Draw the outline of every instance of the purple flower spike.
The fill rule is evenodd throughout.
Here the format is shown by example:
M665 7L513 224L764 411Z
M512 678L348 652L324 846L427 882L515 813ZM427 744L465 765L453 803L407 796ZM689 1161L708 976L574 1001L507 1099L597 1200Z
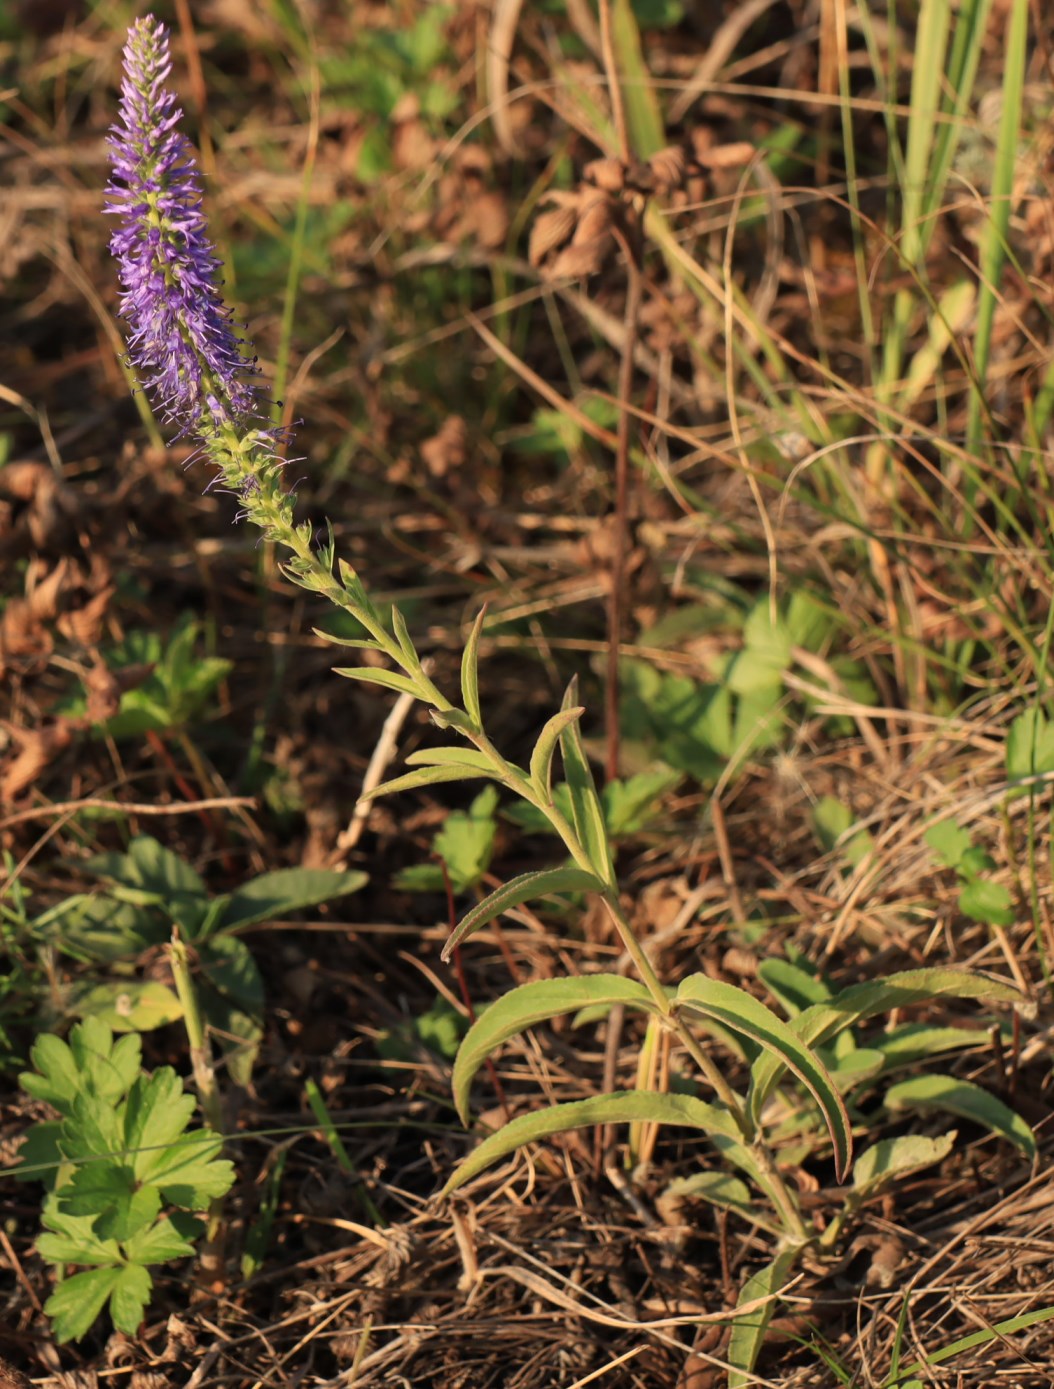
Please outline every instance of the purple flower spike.
M118 263L122 294L119 308L129 327L130 359L144 385L156 395L168 421L178 424L181 432L209 434L218 424L243 422L254 410L256 392L249 381L258 369L241 354L242 342L231 329L231 310L225 306L217 285L218 260L206 233L201 181L190 144L177 128L182 115L173 92L164 87L171 68L166 26L149 15L133 24L125 49L120 120L109 136L112 175L105 210L121 219L109 246Z

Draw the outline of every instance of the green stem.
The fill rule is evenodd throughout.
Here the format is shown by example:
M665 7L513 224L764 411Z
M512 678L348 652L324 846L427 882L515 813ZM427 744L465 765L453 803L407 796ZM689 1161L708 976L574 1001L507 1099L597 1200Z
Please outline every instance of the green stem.
M182 1006L184 1023L189 1043L192 1068L203 1113L208 1127L218 1134L223 1135L222 1102L217 1084L204 1022L190 970L188 948L179 935L178 927L173 927L169 956L177 993Z

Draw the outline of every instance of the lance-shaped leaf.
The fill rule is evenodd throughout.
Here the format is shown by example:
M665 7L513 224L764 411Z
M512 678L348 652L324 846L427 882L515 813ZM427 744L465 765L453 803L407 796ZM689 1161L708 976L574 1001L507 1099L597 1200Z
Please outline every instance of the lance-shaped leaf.
M334 673L351 679L374 684L399 693L407 693L419 698L419 690L417 682L406 675L374 667L352 667L348 668L335 668Z
M452 1087L455 1104L462 1121L467 1124L469 1119L469 1091L474 1076L489 1055L506 1040L545 1020L588 1006L611 1006L617 1004L655 1011L656 1005L642 984L617 975L598 974L536 981L517 987L489 1006L468 1031L459 1048L453 1070Z
M774 1300L734 1320L730 1335L727 1354L729 1364L733 1367L728 1376L728 1389L744 1389L755 1382L752 1372L777 1303ZM800 1251L792 1248L781 1251L772 1261L750 1277L742 1288L737 1305L745 1307L761 1298L777 1293L786 1285Z
M448 1196L494 1163L528 1143L557 1134L592 1125L634 1122L652 1122L674 1126L689 1127L735 1139L740 1135L735 1121L727 1111L690 1096L643 1091L609 1093L519 1116L482 1142L456 1170L440 1193L442 1197Z
M487 610L485 605L477 615L464 649L461 666L461 681L462 701L466 712L478 727L482 728L482 718L478 687L478 665L479 647Z
M447 941L442 953L443 960L448 961L454 949L468 936L506 911L527 901L553 893L603 891L605 884L594 875L579 869L561 868L523 874L515 878L488 896L463 918Z
M574 826L592 868L604 884L612 884L613 870L604 814L585 752L578 723L576 719L568 723L559 733L565 780L571 795ZM569 685L562 704L562 711L569 711L577 706L577 677Z
M927 1074L904 1081L890 1088L884 1099L885 1107L892 1111L911 1109L927 1112L945 1112L974 1121L1003 1136L1020 1149L1030 1159L1036 1155L1036 1143L1032 1131L1022 1117L997 1098L975 1084L949 1075Z
M731 1029L748 1037L779 1057L782 1063L794 1072L814 1097L824 1117L833 1143L839 1181L848 1167L852 1146L851 1127L844 1103L830 1075L817 1056L786 1023L764 1005L743 990L697 973L683 981L674 997L674 1007L689 1009L717 1019Z
M854 1196L859 1200L869 1198L884 1186L907 1175L943 1161L951 1151L958 1133L953 1130L934 1139L921 1135L907 1135L879 1141L863 1152L854 1164L853 1173Z
M476 779L492 775L492 773L457 765L451 766L430 766L418 768L414 771L381 784L363 795L362 800L370 800L386 795L394 794L435 784Z
M316 628L312 628L313 634L325 641L332 644L354 649L371 650L378 651L382 649L374 639L368 638L347 638Z
M826 1002L806 1008L789 1026L808 1047L822 1045L849 1027L878 1015L940 997L1006 1002L1022 1002L1022 995L1017 988L1006 982L953 968L927 968L896 973L885 979L847 987ZM756 1122L764 1104L784 1069L778 1056L771 1054L760 1059L753 1070L751 1092L751 1114Z
M493 763L482 753L473 748L454 746L423 749L411 753L406 759L407 765L416 766L445 766L467 768L481 775L493 776L495 771Z
M577 721L585 712L584 706L563 709L549 719L542 729L530 759L530 776L535 789L547 802L551 795L551 772L554 755L561 733L571 724Z
M421 670L421 664L402 614L396 605L392 606L392 623L393 631L407 665L414 674L419 674Z

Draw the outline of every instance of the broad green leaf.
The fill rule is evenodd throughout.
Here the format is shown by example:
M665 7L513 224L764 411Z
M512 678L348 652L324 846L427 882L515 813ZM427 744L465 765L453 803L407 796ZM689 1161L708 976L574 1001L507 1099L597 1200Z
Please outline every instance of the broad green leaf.
M860 1154L853 1167L853 1186L862 1198L869 1197L886 1184L914 1172L939 1163L951 1152L957 1137L956 1130L936 1138L919 1135L909 1135L881 1140Z
M563 709L547 721L540 733L530 760L530 776L536 790L547 802L551 796L551 771L553 758L561 733L585 713L584 705Z
M515 988L490 1005L471 1027L459 1047L453 1071L452 1088L455 1104L463 1123L469 1122L469 1092L473 1078L488 1056L501 1044L540 1022L585 1007L625 1005L655 1012L655 1005L644 985L617 975L597 974L535 981Z
M637 159L646 160L663 148L665 141L665 130L655 84L648 69L644 56L632 0L613 0L611 16L612 43L619 84L622 90L632 153Z
M134 1335L142 1322L145 1308L149 1302L152 1288L152 1279L146 1268L133 1264L123 1266L110 1296L110 1314L115 1329L130 1336Z
M214 1135L197 1131L184 1135L166 1149L143 1153L139 1179L158 1188L167 1201L186 1210L198 1211L207 1209L212 1200L225 1194L233 1183L235 1174L232 1163L214 1156L221 1150L221 1140Z
M968 831L964 829L954 820L948 819L931 825L924 834L924 841L944 865L956 869L971 846L971 838Z
M874 1048L855 1048L839 1059L829 1072L840 1094L845 1095L857 1087L872 1079L883 1071L885 1059L882 1053Z
M848 807L834 797L827 794L818 802L811 813L811 820L814 831L824 850L829 853L837 849L851 867L856 867L874 847L873 837L867 829L862 829L849 837L848 832L855 822L853 814Z
M477 885L490 866L498 825L493 816L498 804L498 789L488 784L475 799L467 812L456 812L447 816L441 829L434 841L434 848L446 864L455 892L465 892Z
M56 1193L59 1209L74 1216L89 1216L93 1218L93 1230L100 1239L126 1240L152 1223L160 1212L162 1196L154 1187L138 1187L132 1167L124 1163L97 1160L88 1163L78 1169L70 1180Z
M313 906L349 895L361 889L368 881L368 875L359 871L342 872L333 870L308 868L288 868L266 873L231 893L221 919L220 929L225 931L280 918Z
M559 733L565 780L570 790L575 830L591 867L603 884L611 885L614 873L603 812L583 745L577 720L568 723ZM573 679L564 696L562 711L569 711L577 706L577 679Z
M165 912L169 921L176 921L189 934L193 934L207 903L207 893L202 879L190 865L149 835L139 835L132 840L126 854L104 853L90 858L84 866L85 871L131 889L137 889L144 894L143 905L153 902Z
M638 832L648 824L657 808L660 798L680 784L684 777L678 771L658 770L659 771L637 773L626 779L616 778L606 783L601 793L601 801L609 836L616 838Z
M150 1031L180 1019L183 1014L182 1005L174 991L157 981L127 981L97 984L84 990L75 990L70 1001L71 1011L82 1017L90 1015L100 1018L116 1032L137 1032Z
M750 1038L775 1055L801 1080L818 1104L826 1122L834 1147L836 1166L839 1177L847 1170L852 1148L851 1126L841 1096L823 1064L791 1027L764 1005L743 990L697 973L683 981L675 995L674 1006L699 1012ZM756 1072L761 1063L760 1057L754 1068Z
M486 776L495 776L495 769L492 762L482 753L473 748L453 747L438 747L415 751L405 758L408 766L446 766L467 768Z
M419 696L419 687L417 681L403 674L380 668L364 667L334 668L334 673L350 679L373 684L398 693Z
M1008 780L1016 780L1054 771L1054 726L1038 708L1028 709L1013 721L1007 734L1006 749L1006 768ZM1027 788L1018 788L1016 795L1027 794Z
M1023 1118L997 1098L973 1083L946 1075L928 1074L909 1079L891 1087L884 1098L885 1107L893 1113L904 1109L950 1113L973 1121L1006 1138L1031 1159L1036 1155L1036 1143L1032 1131Z
M689 1096L642 1091L612 1093L558 1105L519 1116L482 1142L462 1163L447 1182L440 1195L445 1198L497 1161L530 1142L575 1129L600 1124L651 1122L673 1126L691 1127L737 1140L740 1134L730 1112Z
M728 1173L711 1170L704 1170L687 1177L675 1179L667 1186L664 1196L674 1198L694 1198L706 1201L723 1209L734 1212L751 1223L775 1235L784 1233L770 1212L760 1209L747 1186L738 1178Z
M41 1181L49 1191L54 1187L60 1169L65 1162L59 1146L62 1124L61 1120L49 1120L35 1124L30 1127L17 1151L17 1166L2 1169L2 1175L23 1181Z
M420 768L414 771L381 784L363 796L362 800L370 800L386 795L394 794L436 784L469 780L494 774L459 766L431 766Z
M39 1073L24 1072L19 1075L20 1086L26 1093L51 1105L61 1113L68 1113L82 1084L83 1079L70 1048L55 1034L43 1034L37 1037L31 1049L30 1058Z
M992 1043L989 1031L967 1029L956 1027L943 1027L924 1024L905 1024L871 1041L869 1045L884 1055L886 1072L950 1051L987 1047Z
M49 1298L44 1307L45 1314L51 1319L53 1333L58 1344L81 1339L93 1325L121 1278L123 1270L121 1265L93 1268L64 1279Z
M526 873L514 878L491 894L468 913L457 926L443 948L442 959L448 961L454 949L472 933L512 908L532 899L556 893L574 893L605 890L603 882L593 875L572 867Z
M130 1091L124 1115L124 1141L137 1178L143 1178L153 1164L156 1151L165 1149L183 1134L194 1112L195 1100L184 1089L182 1080L171 1067L161 1067L150 1076L143 1075L138 1078Z
M881 980L850 986L832 997L829 1002L809 1007L789 1025L807 1046L821 1046L846 1029L872 1017L936 998L949 997L997 1002L1022 1002L1022 995L1013 985L963 970L947 968L926 968L897 973ZM784 1067L776 1056L765 1056L758 1061L752 1076L751 1111L755 1121L774 1084L778 1081Z
M775 1299L741 1317L737 1317L732 1324L726 1358L732 1367L728 1376L728 1389L744 1389L754 1382L753 1370L776 1305ZM778 1292L786 1285L799 1254L798 1249L784 1249L768 1264L748 1278L740 1293L737 1305L741 1307Z
M823 982L787 960L771 958L762 961L758 968L758 976L782 1006L789 1017L797 1016L809 1005L826 1002L831 992Z
M478 669L479 647L487 610L485 605L477 615L464 649L461 666L461 681L462 701L466 712L478 728L482 728L482 717L478 686Z
M1012 925L1016 918L1010 891L1002 884L981 878L971 878L962 885L959 896L959 907L971 919L991 925L1006 926Z
M36 1246L41 1255L50 1262L58 1264L72 1264L103 1267L121 1261L120 1248L115 1240L100 1238L93 1230L94 1218L90 1216L78 1217L59 1209L54 1196L50 1196L44 1203L40 1220L46 1231L37 1237Z
M208 986L216 991L224 1000L233 1002L241 1010L254 1017L262 1016L265 998L263 979L251 952L243 940L225 933L210 938L200 947L199 956L202 971Z

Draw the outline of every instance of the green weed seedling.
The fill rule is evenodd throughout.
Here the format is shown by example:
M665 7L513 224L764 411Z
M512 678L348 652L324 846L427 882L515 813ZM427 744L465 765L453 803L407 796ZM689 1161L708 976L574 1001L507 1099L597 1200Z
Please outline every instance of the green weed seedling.
M184 1004L173 990L160 982L135 979L135 962L144 952L168 946L175 927L196 965L194 989L205 1021L220 1040L233 1080L247 1084L263 1032L264 986L262 976L241 933L262 922L278 919L358 891L367 880L365 873L293 868L266 873L228 894L210 896L202 879L190 865L147 835L132 839L126 852L98 854L79 867L104 883L100 893L75 895L34 920L34 933L74 958L106 967L112 978L75 989L68 1000L70 1012L100 1018L116 1031L147 1031L184 1017Z
M220 1157L221 1136L188 1127L196 1103L172 1068L163 1067L150 1074L141 1069L141 1039L133 1032L115 1040L112 1030L98 1018L87 1018L72 1030L68 1044L53 1034L39 1035L31 1051L34 1070L20 1076L23 1091L57 1111L58 1117L34 1125L26 1135L15 1176L42 1181L47 1189L37 1247L41 1255L58 1269L60 1281L45 1306L59 1344L84 1337L108 1303L114 1328L131 1335L137 1331L153 1287L152 1267L192 1255L205 1226L197 1216L229 1190L235 1177L232 1163Z
M996 868L996 861L985 850L975 845L969 833L954 820L948 819L933 825L925 832L924 840L944 865L955 870L960 884L958 904L964 914L974 920L995 926L1008 926L1015 920L1012 899L1007 887L984 876Z

